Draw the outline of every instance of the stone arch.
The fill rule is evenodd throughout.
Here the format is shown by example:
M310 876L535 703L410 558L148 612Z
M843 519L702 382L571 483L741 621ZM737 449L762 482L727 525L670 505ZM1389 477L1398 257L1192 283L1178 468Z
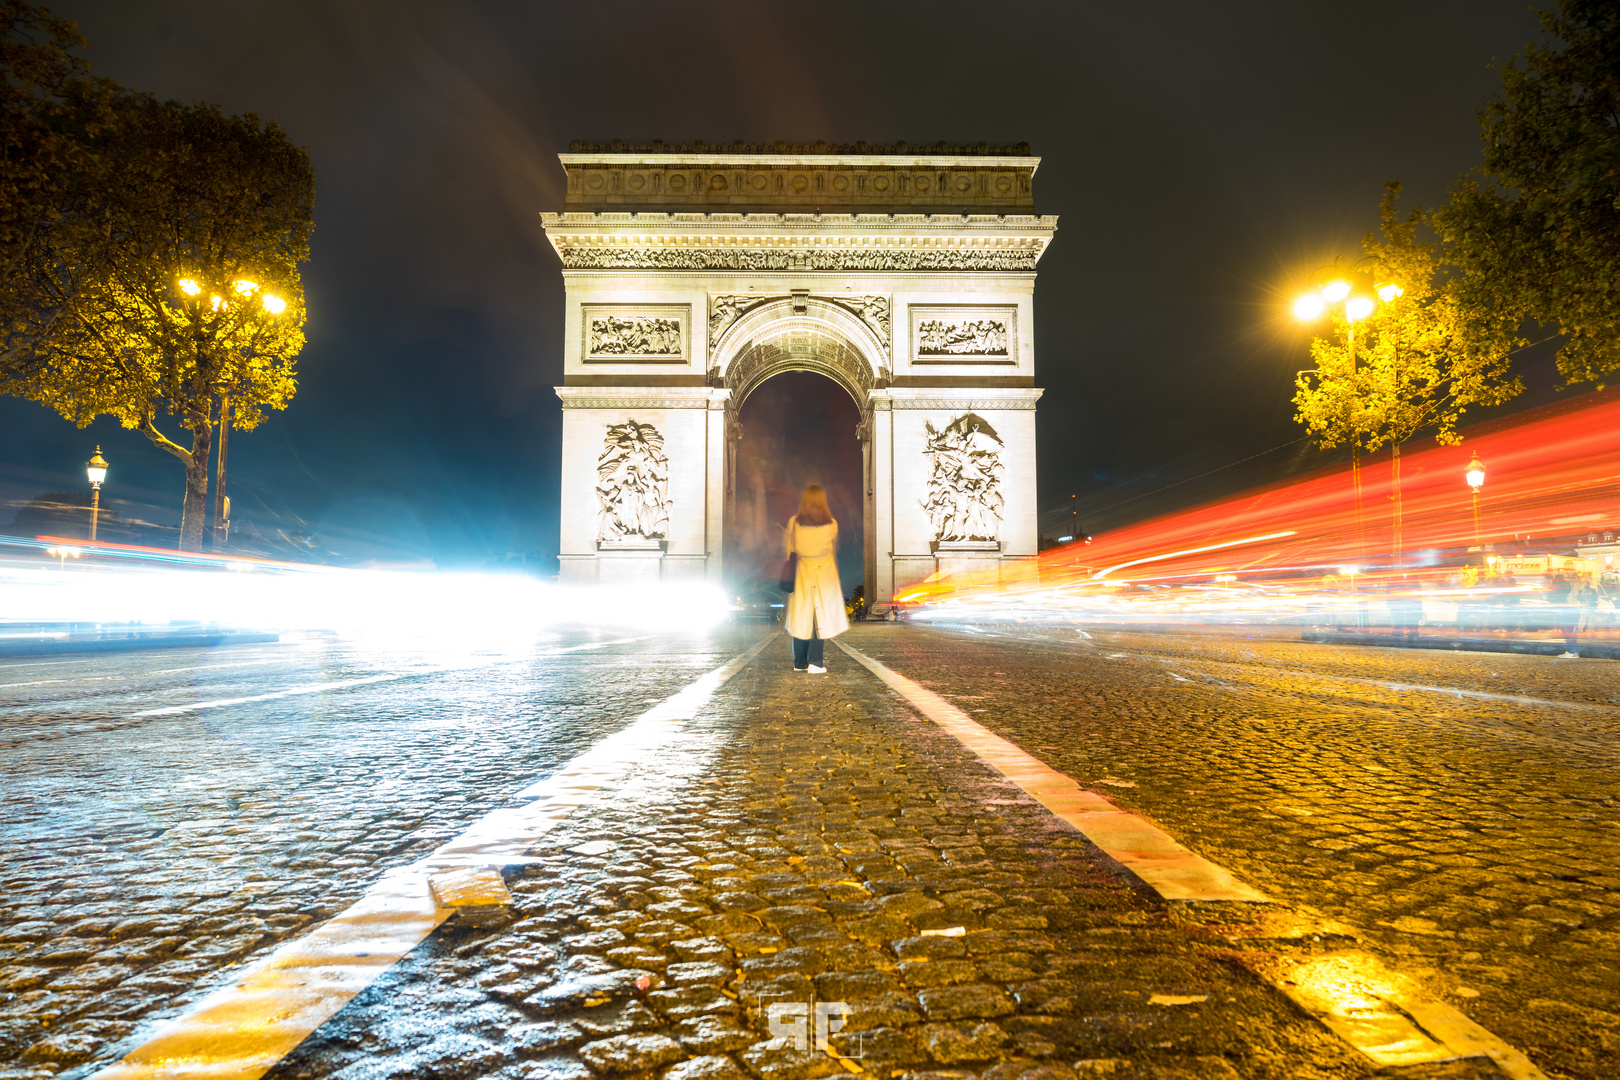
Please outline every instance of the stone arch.
M863 414L870 408L868 393L878 382L878 371L869 356L883 356L887 346L860 318L839 304L812 298L784 298L755 306L724 331L716 343L713 368L731 393L731 408L738 409L749 394L771 376L786 371L811 371L833 379L849 393Z

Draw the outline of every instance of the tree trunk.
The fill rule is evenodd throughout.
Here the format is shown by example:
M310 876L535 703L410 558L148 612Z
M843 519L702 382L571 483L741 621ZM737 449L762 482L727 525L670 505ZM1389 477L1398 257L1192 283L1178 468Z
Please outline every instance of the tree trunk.
M195 425L190 456L184 459L186 482L178 549L188 552L199 552L203 550L209 482L209 464L213 430L212 423L202 422Z

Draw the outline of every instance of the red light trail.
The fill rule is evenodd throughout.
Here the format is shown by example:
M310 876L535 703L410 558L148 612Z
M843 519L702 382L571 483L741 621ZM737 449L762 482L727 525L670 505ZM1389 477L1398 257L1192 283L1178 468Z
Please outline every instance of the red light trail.
M1349 466L1334 467L1139 523L1098 537L1093 543L1071 545L1043 553L1036 573L960 576L930 580L902 592L901 601L924 604L946 600L1007 601L1118 590L1121 583L1211 586L1214 576L1236 575L1240 581L1302 586L1347 568L1388 581L1399 578L1415 589L1454 578L1466 562L1482 569L1485 556L1561 553L1588 535L1620 528L1620 392L1608 390L1465 430L1462 445L1408 450L1401 456L1402 551L1395 551L1393 478L1389 453L1380 453L1362 464L1362 515L1359 529ZM1486 551L1475 550L1475 519L1464 468L1476 454L1488 470L1479 505L1479 537Z

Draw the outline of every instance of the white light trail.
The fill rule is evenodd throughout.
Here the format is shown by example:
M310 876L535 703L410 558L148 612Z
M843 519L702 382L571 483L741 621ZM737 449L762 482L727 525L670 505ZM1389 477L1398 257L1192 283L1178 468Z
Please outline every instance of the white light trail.
M565 587L522 575L241 565L228 570L144 564L80 563L68 569L34 563L0 564L0 623L69 624L105 632L224 628L285 632L320 631L378 646L420 646L463 652L525 648L541 641L548 628L566 623L651 630L700 630L724 620L730 612L724 594L714 586L653 584L635 587Z

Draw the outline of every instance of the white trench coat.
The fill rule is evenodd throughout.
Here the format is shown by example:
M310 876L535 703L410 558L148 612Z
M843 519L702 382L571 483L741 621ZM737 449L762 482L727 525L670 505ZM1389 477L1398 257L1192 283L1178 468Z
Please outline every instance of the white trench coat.
M837 521L824 526L800 526L795 515L784 530L784 556L795 553L799 555L794 589L787 599L784 622L785 628L792 637L806 639L813 637L832 638L849 629L836 563Z

